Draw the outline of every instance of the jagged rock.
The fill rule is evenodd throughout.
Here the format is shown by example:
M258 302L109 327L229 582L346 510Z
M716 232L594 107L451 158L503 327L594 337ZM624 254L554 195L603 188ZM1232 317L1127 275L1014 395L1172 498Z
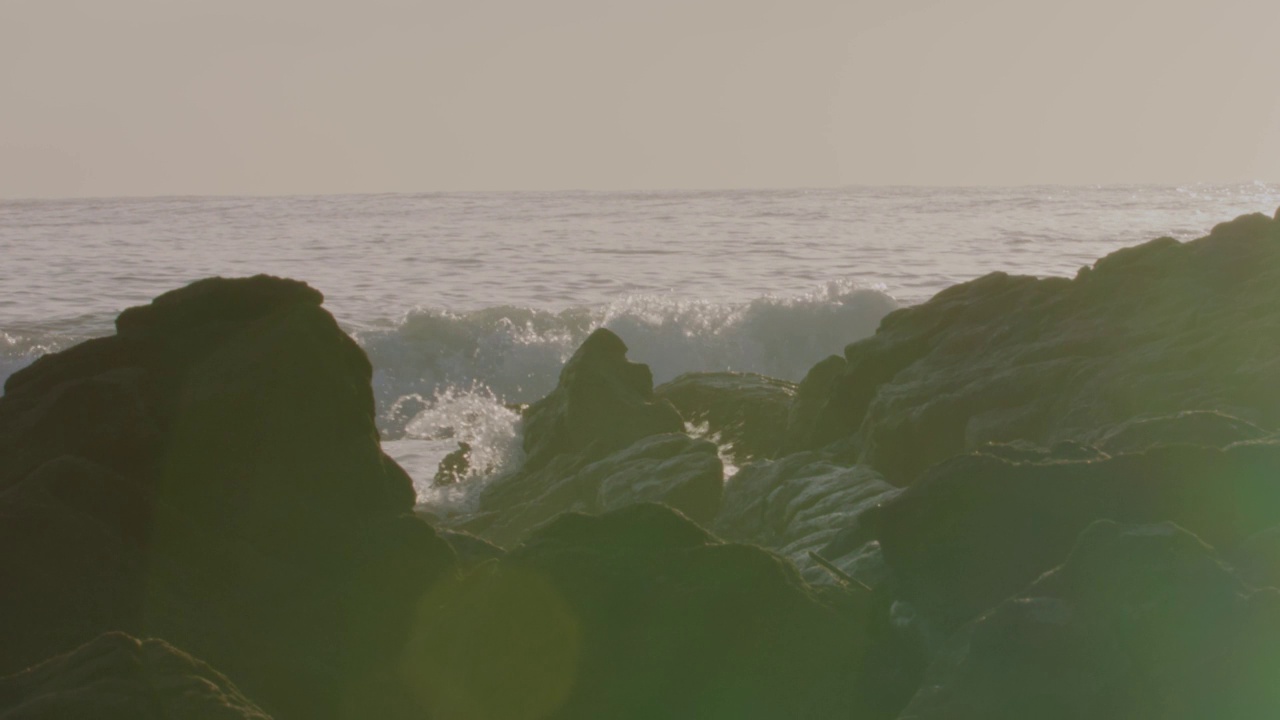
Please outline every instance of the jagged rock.
M752 373L718 372L684 374L654 390L656 396L670 401L687 422L697 425L705 424L707 433L725 447L735 463L740 464L773 456L779 451L786 428L786 419L796 392L796 384Z
M723 466L714 443L680 434L661 434L647 437L624 449L590 464L579 455L562 455L537 471L519 473L493 481L481 495L480 508L483 515L467 524L465 528L503 546L514 545L532 530L563 512L571 511L596 513L644 502L662 502L701 522L709 522L719 508L723 484Z
M857 596L831 589L822 595L804 583L789 563L759 548L724 543L664 506L640 504L595 517L568 512L533 534L502 561L487 564L424 604L409 663L439 717L649 718L654 717L741 718L868 717L881 689L863 686L860 673L865 662L874 664L860 626L863 609Z
M53 657L19 673L0 679L0 716L9 720L270 720L270 716L243 695L230 680L206 664L158 639L139 640L122 633L107 633L66 654Z
M539 469L559 455L578 454L591 459L601 458L649 435L682 432L683 423L678 412L667 401L654 398L652 376L648 366L626 360L627 347L617 335L601 327L593 332L563 367L557 388L544 398L526 408L523 413L525 468L531 471Z
M911 487L877 507L874 518L875 530L893 577L896 596L921 617L928 637L941 637L1003 600L1063 560L1079 532L1095 520L1106 519L1129 523L1175 522L1227 552L1250 536L1275 524L1280 508L1280 443L1254 442L1221 449L1187 445L1159 446L1140 454L1121 455L1093 462L1014 463L984 455L961 456L937 465Z
M842 571L867 586L878 585L882 575L882 564L876 556L878 544L861 526L866 512L899 492L874 471L864 466L843 467L820 453L804 452L771 461L760 461L743 467L727 484L721 509L712 526L717 534L729 540L757 544L775 551L792 561L810 582L829 582L833 578L810 555L815 552ZM833 547L832 542L843 533L843 542Z
M928 672L918 694L899 717L915 720L957 720L1002 718L1198 720L1202 718L1269 718L1280 714L1280 693L1273 679L1280 670L1280 590L1253 590L1231 573L1197 537L1171 524L1124 526L1102 520L1085 529L1064 563L971 623L953 638Z
M1025 440L1047 448L1062 440L1084 439L1137 417L1169 415L1188 410L1219 411L1269 429L1280 424L1280 275L1280 221L1252 214L1215 227L1209 236L1183 244L1167 237L1110 254L1071 279L1014 277L999 272L944 290L922 305L895 311L884 318L876 335L846 347L843 366L827 360L803 382L788 433L788 450L818 448L840 438L853 437L860 449L860 458L898 485L910 483L932 464L987 443Z
M0 410L0 587L22 589L0 594L0 672L14 672L112 629L163 637L212 662L276 716L322 718L363 711L393 718L396 689L385 685L417 599L433 582L454 572L454 554L427 524L411 515L415 495L407 475L379 449L368 360L321 306L321 295L301 282L260 277L203 280L120 314L116 334L46 356L8 378Z

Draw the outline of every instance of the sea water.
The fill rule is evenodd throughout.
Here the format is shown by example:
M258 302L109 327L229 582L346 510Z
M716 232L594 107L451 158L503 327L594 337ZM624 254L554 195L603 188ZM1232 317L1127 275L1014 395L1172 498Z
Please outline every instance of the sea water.
M0 380L41 355L110 331L117 312L204 276L266 273L305 280L325 294L327 307L370 355L384 447L412 474L424 501L462 502L461 489L451 496L429 489L436 463L461 440L472 444L474 473L497 472L519 461L519 427L510 405L535 400L553 388L560 366L593 328L610 327L628 343L632 359L650 364L658 383L695 369L752 371L797 381L814 362L873 332L882 316L900 305L922 302L947 286L991 272L1068 276L1112 250L1165 235L1185 240L1206 234L1213 225L1251 211L1273 214L1280 203L1280 184L982 188L863 187L802 190L406 194L303 197L202 197L0 201Z

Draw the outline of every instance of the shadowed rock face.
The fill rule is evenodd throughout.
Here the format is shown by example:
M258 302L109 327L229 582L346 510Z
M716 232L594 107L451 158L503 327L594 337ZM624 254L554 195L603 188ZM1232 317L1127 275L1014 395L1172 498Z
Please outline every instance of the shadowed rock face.
M565 365L561 372L558 386L549 395L526 408L523 414L524 432L525 470L537 470L556 456L571 454L597 459L650 435L682 432L683 424L680 415L668 402L654 398L652 375L647 365L627 361L627 345L612 331L602 328L592 333Z
M685 436L681 417L668 401L654 397L649 367L625 360L626 347L614 333L602 328L590 336L564 366L557 389L524 411L526 461L518 472L493 480L480 495L480 515L459 526L503 546L513 546L535 528L561 513L571 511L595 513L644 502L664 502L700 522L709 522L719 508L723 482L723 466L714 443Z
M29 720L254 720L270 720L270 716L244 697L232 682L211 667L160 640L138 640L122 633L107 633L67 654L51 658L18 674L0 678L0 717Z
M0 587L21 591L0 593L0 672L13 672L111 629L166 638L217 665L266 708L283 717L335 717L375 696L395 695L380 687L388 657L396 654L416 599L439 577L453 572L453 553L425 523L409 515L415 497L408 476L379 449L367 358L320 305L321 295L301 282L261 277L203 280L120 314L116 333L46 357L8 378L0 413Z
M958 457L931 469L919 482L883 504L875 517L876 533L893 575L898 598L914 606L943 635L1006 598L1064 559L1078 534L1094 520L1107 519L1129 523L1174 522L1227 552L1253 535L1277 524L1280 510L1280 444L1259 442L1234 445L1226 449L1177 445L1092 462L1014 463L984 455Z
M858 685L866 651L858 597L830 587L823 595L804 583L790 564L758 548L723 543L663 505L637 504L598 516L566 513L534 533L504 559L480 567L424 605L409 658L440 717L534 718L536 707L557 718L807 718L872 717L875 693Z
M848 346L843 357L824 361L803 381L789 428L787 449L816 448L841 438L854 437L862 459L897 484L911 483L932 464L988 442L1029 441L1046 447L1062 440L1091 440L1134 417L1168 415L1188 410L1217 410L1269 429L1280 421L1280 248L1280 222L1262 215L1251 215L1217 226L1209 236L1185 244L1166 238L1113 253L1080 272L1075 279L1014 277L999 272L947 289L925 304L888 314L875 336Z
M735 463L744 464L753 460L772 457L780 449L786 427L787 416L796 393L796 384L752 373L687 373L655 389L655 395L670 401L686 421L696 424L706 423L708 434L715 436L720 444L725 445Z
M1065 562L971 623L949 640L901 718L949 720L1019 718L1131 720L1276 717L1280 711L1280 693L1273 679L1280 670L1280 593L1274 588L1255 590L1244 583L1198 538L1173 524L1127 526L1101 520L1084 530Z

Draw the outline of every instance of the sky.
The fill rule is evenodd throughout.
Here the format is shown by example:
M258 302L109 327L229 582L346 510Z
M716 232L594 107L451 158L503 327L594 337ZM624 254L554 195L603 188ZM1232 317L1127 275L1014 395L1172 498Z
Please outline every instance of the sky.
M508 190L832 187L847 185L986 185L1280 181L1279 3L1269 0L1169 1L859 0L424 0L0 0L0 198L165 195L241 195Z

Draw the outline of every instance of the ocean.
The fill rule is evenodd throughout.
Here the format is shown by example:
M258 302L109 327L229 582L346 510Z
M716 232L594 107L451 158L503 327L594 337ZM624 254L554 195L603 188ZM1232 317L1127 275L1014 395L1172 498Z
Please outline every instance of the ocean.
M649 364L659 384L689 370L736 370L798 380L816 361L871 333L885 313L987 272L1068 276L1115 249L1165 235L1184 240L1204 235L1215 224L1249 212L1274 213L1280 204L1280 184L978 188L861 187L801 190L406 194L299 197L198 197L0 201L0 381L41 355L111 331L117 312L202 277L266 273L305 280L325 294L327 307L370 355L384 448L412 474L424 502L465 502L463 489L445 497L429 487L437 462L461 440L472 444L475 471L499 471L518 459L519 431L513 404L535 400L553 388L561 365L592 329L606 325L629 343L631 359Z

